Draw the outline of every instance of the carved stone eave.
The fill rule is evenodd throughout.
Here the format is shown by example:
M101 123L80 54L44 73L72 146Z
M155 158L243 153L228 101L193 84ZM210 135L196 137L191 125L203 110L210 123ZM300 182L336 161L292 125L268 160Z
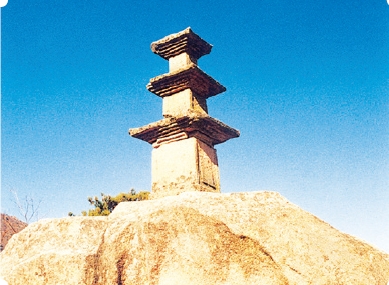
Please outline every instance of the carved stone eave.
M238 137L240 135L239 131L227 125L216 119L204 114L190 114L190 115L177 118L174 117L166 118L139 128L134 128L129 130L129 134L134 137L145 141L153 145L158 140L170 137L178 138L177 134L185 133L186 137L178 136L183 138L188 137L196 137L212 145L220 144L230 139Z
M196 94L201 97L208 98L216 95L225 91L226 91L226 88L218 82L204 72L195 64L192 64L185 68L181 69L174 72L161 75L151 79L150 80L146 87L149 91L161 97L169 96L177 93L181 91L189 88Z
M188 26L188 28L178 33L167 36L151 44L151 50L156 54L167 60L172 57L176 56L182 53L188 53L192 58L198 59L204 55L211 53L212 46L201 38L196 34Z

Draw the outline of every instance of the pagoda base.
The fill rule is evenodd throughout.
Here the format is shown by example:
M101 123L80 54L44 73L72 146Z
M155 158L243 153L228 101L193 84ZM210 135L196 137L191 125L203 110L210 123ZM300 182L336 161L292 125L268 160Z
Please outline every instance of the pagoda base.
M178 195L183 192L192 191L199 191L220 193L220 182L218 164L216 150L211 146L194 137L186 138L184 135L181 140L179 136L174 139L174 143L165 142L165 143L156 145L152 152L152 189L150 197L152 199L160 198L166 196Z

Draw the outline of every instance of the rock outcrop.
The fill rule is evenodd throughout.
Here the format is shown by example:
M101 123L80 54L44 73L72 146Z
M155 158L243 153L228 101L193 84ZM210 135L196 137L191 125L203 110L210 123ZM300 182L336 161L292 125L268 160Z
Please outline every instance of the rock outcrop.
M46 220L32 224L11 239L7 247L1 254L0 274L10 284L120 284L124 285L135 284L224 284L371 284L386 285L389 280L389 256L360 240L340 232L321 220L297 207L275 192L258 192L225 194L194 192L185 192L180 195L147 201L120 203L109 217L74 217Z
M25 223L16 218L16 217L1 213L1 223L0 221L1 229L1 238L0 251L2 251L5 247L12 236L27 227L27 223Z

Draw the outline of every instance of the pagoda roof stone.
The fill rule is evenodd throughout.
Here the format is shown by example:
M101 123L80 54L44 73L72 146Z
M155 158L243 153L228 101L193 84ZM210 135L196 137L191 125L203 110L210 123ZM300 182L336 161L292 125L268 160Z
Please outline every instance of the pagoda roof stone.
M190 89L199 96L206 98L214 96L227 90L226 88L218 82L204 72L196 65L192 63L186 67L178 70L174 72L168 73L152 78L146 87L149 91L161 97L169 96L189 88Z
M239 131L225 124L220 121L205 114L201 114L195 112L178 118L176 117L172 117L166 118L139 128L134 128L129 130L129 134L134 137L145 141L153 145L157 140L175 136L181 133L186 133L188 137L196 137L212 145L220 144L230 139L235 138L240 136Z
M167 60L172 57L176 56L183 53L186 53L197 60L204 55L211 53L212 46L192 31L190 27L188 28L178 33L172 34L152 43L151 46L151 50L156 54Z

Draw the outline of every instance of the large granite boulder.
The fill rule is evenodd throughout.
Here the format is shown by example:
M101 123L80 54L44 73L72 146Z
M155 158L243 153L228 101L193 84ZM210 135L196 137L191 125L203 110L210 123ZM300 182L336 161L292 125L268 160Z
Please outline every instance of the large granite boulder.
M258 192L225 194L194 192L188 192L175 196L146 201L121 203L109 217L74 217L46 220L32 224L11 239L5 250L1 254L0 275L10 284L120 284L124 285L135 284L221 284L369 284L387 285L389 278L389 256L356 238L340 232L321 220L297 207L275 192Z

